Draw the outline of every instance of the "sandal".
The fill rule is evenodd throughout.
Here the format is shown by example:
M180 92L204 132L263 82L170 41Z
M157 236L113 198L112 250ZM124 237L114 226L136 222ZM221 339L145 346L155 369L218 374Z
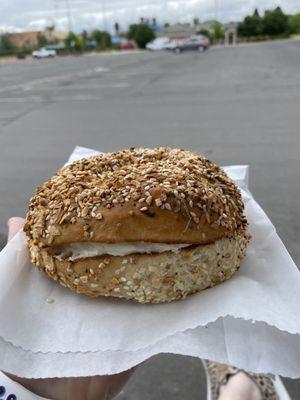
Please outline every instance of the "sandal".
M221 386L226 385L226 384L230 378L240 372L244 372L256 385L260 392L262 400L291 400L279 376L277 376L273 379L265 374L259 374L245 371L232 366L217 363L206 360L202 360L203 365L206 373L207 383L207 400L218 400Z

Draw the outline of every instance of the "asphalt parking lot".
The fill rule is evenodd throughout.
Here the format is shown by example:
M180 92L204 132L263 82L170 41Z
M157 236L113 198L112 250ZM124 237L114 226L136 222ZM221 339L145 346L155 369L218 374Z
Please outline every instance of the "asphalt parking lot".
M205 54L192 53L181 54L137 52L133 54L69 57L35 61L0 62L0 230L2 245L5 240L7 219L12 215L24 216L29 198L35 188L63 164L76 145L107 151L132 146L157 146L164 145L197 150L221 165L250 164L250 188L273 222L296 263L300 264L299 230L300 160L300 41L283 41L239 47L211 49ZM175 399L205 399L205 382L200 362L196 359L163 354L147 361L134 375L121 398L130 400ZM300 396L300 383L288 379L287 384L294 400Z

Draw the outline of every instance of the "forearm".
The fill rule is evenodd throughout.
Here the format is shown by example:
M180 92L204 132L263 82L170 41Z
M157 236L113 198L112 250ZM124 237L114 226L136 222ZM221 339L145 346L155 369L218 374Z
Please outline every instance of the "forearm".
M109 400L114 398L122 389L135 369L134 368L119 374L103 376L79 377L57 378L31 379L21 378L10 374L6 374L10 379L19 384L34 394L43 398L55 400L86 400ZM32 399L38 398L40 397L32 397Z

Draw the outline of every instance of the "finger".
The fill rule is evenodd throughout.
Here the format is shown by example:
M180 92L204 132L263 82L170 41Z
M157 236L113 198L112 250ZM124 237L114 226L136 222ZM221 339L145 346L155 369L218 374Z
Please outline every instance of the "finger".
M8 225L8 241L10 241L23 226L25 221L23 218L17 217L13 217L9 219L7 223Z

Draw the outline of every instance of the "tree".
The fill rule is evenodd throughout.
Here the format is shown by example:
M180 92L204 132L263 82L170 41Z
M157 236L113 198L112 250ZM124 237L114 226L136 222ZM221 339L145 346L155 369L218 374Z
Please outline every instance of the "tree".
M170 27L170 24L167 22L164 23L164 28L166 28Z
M193 19L193 24L195 28L199 27L200 25L200 21L198 17L197 17Z
M273 11L269 10L266 10L264 16L262 20L262 30L265 35L274 36L278 36L287 33L288 29L288 16L283 13L280 7L276 7Z
M147 25L143 23L139 23L141 24L134 24L130 25L128 33L128 38L134 40L140 48L145 48L147 43L151 41L155 38L155 34L153 30Z
M89 35L87 31L87 30L84 29L81 33L80 35L82 43L83 48L87 50L88 48L89 50L89 44L88 46L89 39Z
M300 13L297 14L288 16L288 30L290 34L299 34L300 32Z
M82 39L85 43L87 41L89 36L87 31L85 30L83 30L81 34Z
M64 41L66 49L69 51L74 52L78 52L82 51L83 47L83 42L81 38L73 32L69 32L69 33L65 39Z
M119 23L117 22L115 22L114 26L116 35L119 35L120 29Z
M38 46L39 48L42 47L46 46L48 43L48 41L46 37L41 33L39 33L38 36Z
M105 49L110 47L111 45L111 35L106 31L94 30L92 33L92 38L96 41L97 45L97 48L101 50L105 50Z
M45 31L47 34L48 39L48 43L55 43L56 38L54 36L53 38L53 33L55 30L55 24L52 20L50 23L48 23L45 29Z
M9 34L5 33L0 36L0 51L3 52L11 52L15 50L16 48L12 41L11 40Z
M246 16L243 22L239 23L237 30L238 36L245 37L253 37L258 36L262 34L262 18L261 18L257 9L256 8L252 16Z
M217 21L213 24L212 29L212 35L215 40L223 39L225 36L224 28L222 24L219 22Z
M210 41L211 42L213 38L211 32L206 29L199 29L201 30L197 31L197 34L206 36Z

